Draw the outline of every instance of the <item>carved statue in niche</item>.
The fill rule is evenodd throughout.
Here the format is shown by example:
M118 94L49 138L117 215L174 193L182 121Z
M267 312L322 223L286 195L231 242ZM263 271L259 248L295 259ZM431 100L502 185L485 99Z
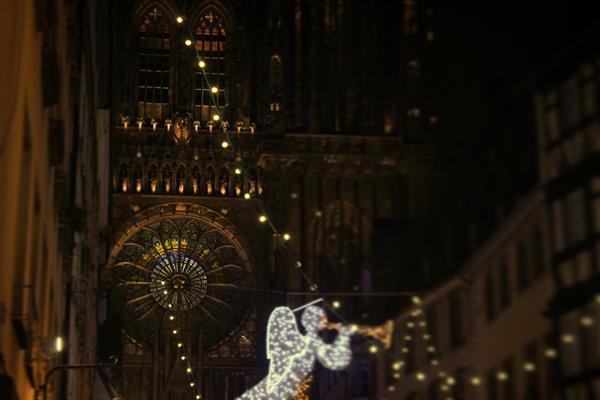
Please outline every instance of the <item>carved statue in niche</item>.
M191 115L188 113L178 113L175 119L174 139L177 144L188 144L191 138Z

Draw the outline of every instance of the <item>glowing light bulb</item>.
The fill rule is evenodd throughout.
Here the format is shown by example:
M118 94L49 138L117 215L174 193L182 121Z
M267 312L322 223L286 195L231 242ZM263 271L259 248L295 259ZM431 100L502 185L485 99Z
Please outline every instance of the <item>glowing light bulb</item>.
M427 378L426 377L425 373L421 372L417 372L415 376L417 380L422 381L423 381Z
M199 67L203 69L204 68L206 67L206 63L202 60L201 59L198 63Z
M259 218L259 222L264 223L268 220L267 219L266 215L260 215Z
M175 329L171 332L175 335L176 335L178 331Z
M215 86L214 85L211 89L211 91L214 95L215 94L218 92L218 88Z
M168 291L167 290L163 290L163 294L166 295L168 294Z
M222 148L226 149L227 148L229 147L229 143L227 141L223 141L221 144Z
M478 377L478 376L474 376L470 378L470 383L475 386L479 386L481 383L481 378Z
M574 341L575 340L573 335L569 334L563 334L561 340L562 338L562 342L566 344L572 344Z
M555 358L557 357L557 353L556 349L552 348L548 348L546 349L545 350L545 356L548 358Z
M412 296L412 300L413 304L415 304L416 305L421 304L421 299L417 296Z
M341 305L340 301L336 300L332 302L332 306L334 309L338 309L342 306Z
M185 45L187 46L191 46L192 45L192 41L190 39L186 39L185 41Z
M176 22L180 24L183 23L184 20L182 16L178 16L176 19Z
M395 370L400 370L402 366L402 362L400 361L396 362L395 362L392 367Z
M190 382L190 387L194 387L195 386L194 382Z
M415 324L413 322L409 322L406 324L407 328L410 328L411 329L415 327Z
M201 397L198 393L195 398L198 400L202 398Z
M192 371L192 370L189 366L186 370L187 373L191 373Z
M240 168L235 168L234 172L236 175L240 175L242 172Z
M451 386L456 384L456 381L454 377L450 376L449 375L446 379L446 383Z
M369 352L372 354L373 354L377 353L378 349L379 348L375 345L371 345L369 348Z
M183 356L182 354L181 359L183 362L186 358L186 356L184 355Z
M524 362L523 369L527 372L534 372L536 369L536 365L531 362L526 362L525 364Z
M594 319L590 316L589 316L585 315L587 316L582 316L580 320L580 324L584 327L590 327L594 325Z
M497 379L501 381L505 381L508 380L508 374L504 371L498 371L496 375Z
M283 235L283 239L286 241L289 241L291 238L290 234L286 233Z
M55 340L55 348L56 352L62 352L62 351L64 347L64 342L61 336L57 336Z
M218 114L214 114L216 115L212 115L214 116L212 117L214 121L219 121L220 117Z
M250 197L251 197L249 193L245 193L244 196L245 199L250 199Z
M175 319L176 318L172 315L170 315L169 318L171 321Z
M177 342L177 347L180 348L184 345L180 342L178 344Z

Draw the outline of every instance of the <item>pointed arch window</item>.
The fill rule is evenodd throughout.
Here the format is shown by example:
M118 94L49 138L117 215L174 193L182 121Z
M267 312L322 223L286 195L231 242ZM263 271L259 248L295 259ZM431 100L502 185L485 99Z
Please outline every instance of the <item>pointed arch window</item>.
M139 26L138 35L139 62L138 67L138 89L137 93L138 105L138 113L141 117L161 119L167 118L169 113L169 95L170 45L170 39L171 27L166 13L160 7L153 7L144 15Z
M217 93L211 93L211 88L207 83L203 75L201 70L197 69L195 80L194 97L194 117L202 121L209 121L216 112L213 102L211 100L211 95L214 96L215 100L223 112L227 104L226 53L226 45L227 33L224 21L219 15L212 11L207 11L199 20L195 31L196 47L201 58L206 64L205 69L209 84L218 87Z

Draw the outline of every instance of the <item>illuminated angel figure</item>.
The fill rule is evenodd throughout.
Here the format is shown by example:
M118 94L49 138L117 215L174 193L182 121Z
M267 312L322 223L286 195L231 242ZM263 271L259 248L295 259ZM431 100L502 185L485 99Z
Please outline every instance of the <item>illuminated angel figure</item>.
M317 333L328 325L325 313L320 307L310 306L304 310L301 321L306 332L305 336L299 331L293 311L287 307L279 307L273 310L270 316L267 328L267 356L270 362L268 375L255 386L240 396L237 400L285 400L292 399L302 381L312 372L316 359L325 367L334 370L341 370L347 367L351 360L350 338L352 331L350 327L342 326L339 330L336 340L330 344L324 343Z

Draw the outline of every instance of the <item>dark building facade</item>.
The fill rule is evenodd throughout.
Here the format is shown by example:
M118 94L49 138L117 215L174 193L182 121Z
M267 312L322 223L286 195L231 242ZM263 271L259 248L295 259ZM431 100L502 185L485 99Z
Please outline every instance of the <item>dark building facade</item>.
M99 60L110 72L111 168L111 251L102 277L109 301L99 331L116 339L103 353L121 354L123 369L112 376L118 392L128 399L189 398L198 394L210 399L233 399L266 374L264 330L269 312L276 304L300 304L315 297L301 293L369 291L376 277L399 267L394 263L365 261L373 250L427 215L432 203L433 153L430 143L438 124L436 105L425 93L436 75L428 63L434 53L433 10L415 2L290 1L163 1L114 1L101 17L110 29L106 60ZM369 378L376 371L362 367L370 375L349 389L348 396L375 398L376 391ZM358 320L372 321L362 302L346 302L347 312Z

